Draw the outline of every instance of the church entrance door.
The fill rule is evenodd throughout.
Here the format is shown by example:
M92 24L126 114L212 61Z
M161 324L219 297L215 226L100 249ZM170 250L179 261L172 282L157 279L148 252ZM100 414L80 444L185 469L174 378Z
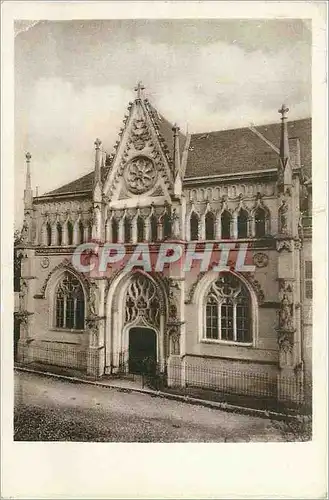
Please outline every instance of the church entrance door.
M143 373L152 374L155 372L157 358L156 354L157 344L156 334L154 330L150 328L140 327L132 327L129 331L129 372L132 373L139 374Z

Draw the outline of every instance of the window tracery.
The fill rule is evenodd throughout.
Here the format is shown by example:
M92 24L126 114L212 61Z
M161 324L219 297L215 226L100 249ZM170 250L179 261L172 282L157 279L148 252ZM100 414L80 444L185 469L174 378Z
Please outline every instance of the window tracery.
M69 272L65 272L65 273L59 284L57 285L55 297L55 325L57 328L70 329L84 329L85 301L82 286L79 280Z
M126 306L125 319L126 323L130 323L134 322L139 318L144 318L146 322L152 325L159 326L160 322L160 302L156 288L152 281L143 275L138 275L133 277L128 287L126 294Z
M250 343L252 341L251 332L251 314L250 299L248 291L242 282L232 274L228 273L223 273L210 287L205 300L205 324L204 339L227 341L232 342Z

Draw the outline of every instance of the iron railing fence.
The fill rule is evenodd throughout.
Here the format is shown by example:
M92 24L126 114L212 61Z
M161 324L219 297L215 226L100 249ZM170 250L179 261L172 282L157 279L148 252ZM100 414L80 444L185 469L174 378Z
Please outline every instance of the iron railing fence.
M41 344L36 345L32 342L22 348L18 347L17 359L16 362L22 365L28 365L35 364L50 368L49 371L58 371L57 369L62 370L62 373L71 371L73 370L79 372L85 370L87 361L87 353L85 349L81 349L78 345L66 345L62 347L54 347L53 344L44 342ZM97 362L96 355L94 362Z
M250 399L274 405L278 402L287 403L299 406L304 405L305 401L303 377L297 373L290 377L284 376L274 369L270 372L262 371L255 372L252 368L247 369L227 368L216 368L212 366L206 366L186 361L175 363L165 362L161 364L155 362L149 357L133 359L126 350L112 357L116 361L111 369L114 376L140 381L143 387L191 396L220 401L235 396Z
M275 369L271 372L260 371L256 372L250 368L241 369L233 368L217 368L187 361L157 363L150 357L131 357L128 352L121 352L113 356L113 365L106 369L107 377L124 379L132 381L142 387L147 387L151 389L216 401L228 401L233 398L239 398L252 406L257 400L264 406L275 406L277 402L292 404L298 406L305 405L305 393L302 375L297 373L292 377L284 377ZM67 346L59 348L45 342L37 345L31 344L19 352L19 363L25 365L37 364L47 371L51 371L55 373L78 374L90 378L99 379L103 374L98 372L99 366L99 355L97 351L93 354L77 345Z
M177 391L184 394L207 399L224 400L231 396L243 397L246 399L250 398L274 403L278 401L300 405L304 404L304 391L302 378L296 375L292 377L284 377L278 373L257 372L240 369L218 369L211 367L198 366L189 363L185 363L180 366L172 366L163 374L159 369L155 375L146 374L146 383L158 390L165 389L172 391Z

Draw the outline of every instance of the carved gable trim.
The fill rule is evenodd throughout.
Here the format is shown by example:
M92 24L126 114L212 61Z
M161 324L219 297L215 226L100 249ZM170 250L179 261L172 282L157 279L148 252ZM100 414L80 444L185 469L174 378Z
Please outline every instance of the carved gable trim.
M43 284L40 291L40 294L37 295L37 298L41 298L44 299L45 297L46 290L49 282L53 275L59 270L68 271L75 275L81 282L84 286L87 291L88 291L90 287L90 283L89 282L83 274L78 272L76 269L68 259L65 259L65 260L55 267L52 270L48 275Z
M121 139L117 142L112 167L104 186L104 193L111 198L118 198L118 188L125 179L125 185L131 196L138 195L143 186L139 186L140 180L140 176L144 173L140 162L149 163L144 169L153 167L155 174L162 177L167 188L170 188L173 184L173 175L170 166L170 158L167 156L159 136L158 136L146 105L140 100L136 100L129 108L130 112L129 116L125 121L125 126L120 132ZM132 186L132 191L129 187L129 179Z
M263 303L265 299L265 295L260 284L258 280L257 281L252 273L244 273L243 271L242 275L247 281L251 286L255 293L257 297L258 303L259 305L263 304Z

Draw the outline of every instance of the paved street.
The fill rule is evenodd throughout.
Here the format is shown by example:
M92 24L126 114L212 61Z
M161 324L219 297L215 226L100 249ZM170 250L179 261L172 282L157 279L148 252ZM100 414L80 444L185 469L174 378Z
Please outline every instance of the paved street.
M74 383L27 372L15 372L15 440L44 441L83 441L106 442L212 442L281 441L285 439L278 426L268 419L237 414L157 397L147 394L142 394L80 383Z

